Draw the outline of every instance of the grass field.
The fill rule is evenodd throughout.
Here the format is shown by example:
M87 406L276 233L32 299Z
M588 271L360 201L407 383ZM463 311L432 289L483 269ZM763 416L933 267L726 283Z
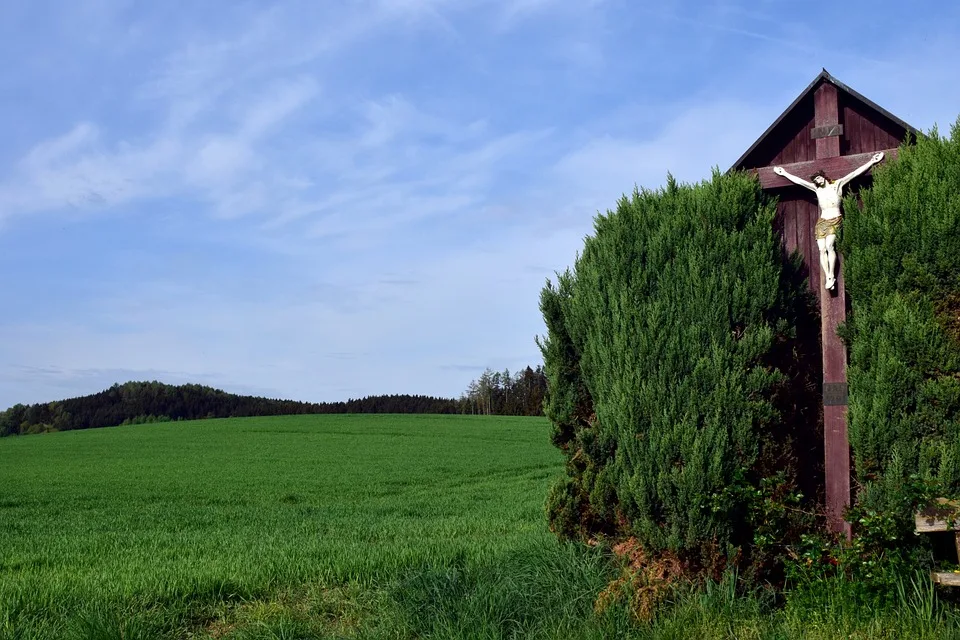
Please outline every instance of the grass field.
M378 584L417 566L447 566L454 562L475 564L517 549L552 542L542 516L542 503L550 478L560 471L560 455L547 444L547 422L535 419L416 416L350 415L235 419L112 428L0 440L0 620L9 627L52 624L98 604L149 608L176 602L252 598L292 584Z
M956 628L953 616L936 607L931 591L907 592L901 608L892 612L853 611L841 601L802 611L778 608L760 591L743 598L733 581L701 591L676 594L653 623L637 624L623 606L595 615L593 602L617 571L601 553L558 543L546 528L542 502L552 478L561 473L561 456L549 443L546 420L498 417L350 415L231 419L135 426L0 439L0 638L364 638L797 637L944 637Z

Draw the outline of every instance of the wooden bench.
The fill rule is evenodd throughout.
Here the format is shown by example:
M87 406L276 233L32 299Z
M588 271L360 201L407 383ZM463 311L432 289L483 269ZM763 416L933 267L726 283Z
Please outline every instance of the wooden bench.
M958 564L960 564L960 502L943 498L937 498L931 505L915 513L915 529L916 533L954 532ZM930 573L934 582L946 586L960 586L960 572L945 571L935 572Z

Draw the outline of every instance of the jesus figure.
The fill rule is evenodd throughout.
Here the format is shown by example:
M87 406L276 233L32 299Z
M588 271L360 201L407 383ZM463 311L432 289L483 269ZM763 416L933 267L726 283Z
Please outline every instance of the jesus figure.
M835 245L836 235L842 223L840 207L843 187L883 159L884 154L880 152L873 155L869 161L847 175L835 181L830 181L822 170L811 176L810 182L789 173L779 166L773 168L774 173L815 192L820 210L820 217L815 226L815 235L819 251L820 264L825 275L825 289L832 290L835 285L835 268L836 260Z

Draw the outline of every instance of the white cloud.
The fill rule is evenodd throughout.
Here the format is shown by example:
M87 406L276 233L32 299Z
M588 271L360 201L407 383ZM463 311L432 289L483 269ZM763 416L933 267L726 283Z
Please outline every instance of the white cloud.
M219 186L227 187L232 185L237 175L248 170L255 168L255 155L248 145L241 139L215 135L202 144L196 151L186 169L186 175L200 185Z
M679 108L675 116L646 137L616 137L606 134L591 136L557 161L550 176L569 196L570 201L581 207L586 206L601 210L615 206L618 195L632 193L634 186L656 188L664 184L668 172L682 182L696 182L709 177L713 166L725 171L763 130L759 125L765 112L759 105L735 101L722 101ZM724 123L719 129L716 123Z
M121 140L109 145L95 126L84 122L62 136L39 143L25 156L13 178L0 185L0 216L40 212L68 207L113 207L141 199L187 195L212 201L218 214L256 210L256 199L246 199L243 208L236 207L240 191L250 193L253 173L270 186L297 184L297 176L288 178L281 169L266 160L263 147L271 142L267 136L317 96L317 84L309 79L295 78L281 83L273 82L263 87L264 94L243 97L246 103L234 108L238 118L232 129L221 133L202 134L181 122L166 126L139 140Z
M139 146L121 142L110 149L104 147L92 126L80 125L63 136L42 142L29 152L10 180L0 184L0 217L73 207L112 206L139 198L150 197L163 193L168 172L176 165L181 155L180 140L157 138Z
M27 167L42 170L50 166L54 166L96 142L99 134L97 127L93 124L84 122L78 124L69 132L63 136L42 142L32 149L23 159L22 164Z
M301 77L288 82L280 83L267 89L266 94L247 109L243 115L241 125L238 132L239 136L248 140L256 140L269 133L275 127L316 98L319 90L316 81L308 77Z

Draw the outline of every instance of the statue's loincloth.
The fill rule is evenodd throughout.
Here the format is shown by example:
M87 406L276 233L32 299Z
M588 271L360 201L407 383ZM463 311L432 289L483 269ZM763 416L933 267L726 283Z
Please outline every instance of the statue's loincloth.
M815 238L819 240L831 235L837 235L842 225L842 215L834 218L819 218L815 225Z

